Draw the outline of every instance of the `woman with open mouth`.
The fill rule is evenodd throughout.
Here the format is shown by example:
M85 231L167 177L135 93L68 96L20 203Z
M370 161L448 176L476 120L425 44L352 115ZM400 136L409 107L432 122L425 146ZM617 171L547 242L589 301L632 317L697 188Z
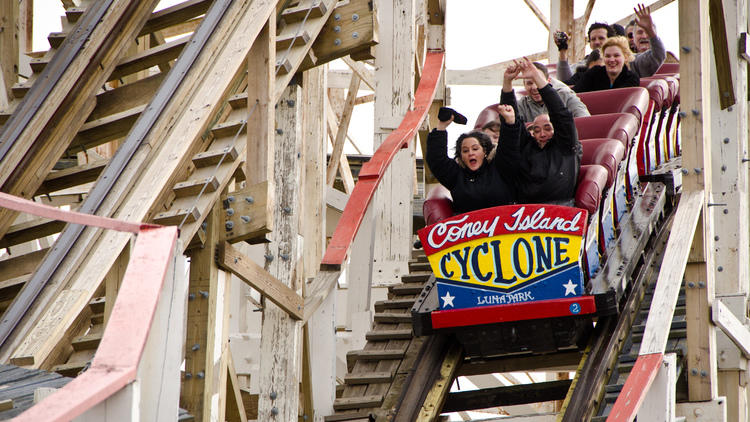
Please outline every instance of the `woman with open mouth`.
M584 92L608 89L639 86L639 77L628 68L628 63L632 62L634 56L629 47L628 40L624 37L620 36L616 36L607 39L602 46L602 55L604 62L604 66L594 66L585 72L573 89L575 92Z

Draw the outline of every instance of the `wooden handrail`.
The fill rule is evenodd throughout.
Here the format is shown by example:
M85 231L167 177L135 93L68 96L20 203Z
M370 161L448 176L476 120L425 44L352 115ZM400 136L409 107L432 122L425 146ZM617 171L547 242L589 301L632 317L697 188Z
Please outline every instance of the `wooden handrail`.
M346 258L352 243L363 220L368 207L381 180L387 168L399 150L408 146L425 118L434 98L442 70L444 58L444 51L431 51L426 55L421 78L415 94L415 100L413 108L407 112L398 128L392 132L378 148L371 159L363 165L358 177L358 181L352 192L322 260L322 267L339 269Z

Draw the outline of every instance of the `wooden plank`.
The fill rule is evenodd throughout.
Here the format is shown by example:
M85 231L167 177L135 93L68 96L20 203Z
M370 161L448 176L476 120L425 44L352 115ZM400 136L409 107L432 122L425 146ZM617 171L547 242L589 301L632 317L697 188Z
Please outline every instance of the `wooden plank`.
M229 422L247 422L248 418L243 401L238 379L235 370L231 351L228 347L226 351L227 363L227 401L226 420Z
M336 171L339 167L339 163L342 155L346 136L351 119L355 101L357 96L361 80L357 74L353 74L350 83L347 95L342 113L342 117L337 131L327 169L326 183L331 187L335 181Z
M374 80L374 76L373 72L368 69L361 63L355 61L348 57L344 57L343 60L360 78L370 89L374 91L376 86L376 81Z
M221 244L218 250L218 262L221 267L231 272L289 314L289 316L296 320L301 320L303 316L303 300L297 293L272 275L262 267L256 264L249 258L228 243ZM282 260L285 258L279 257L278 259Z
M652 13L674 2L674 0L657 0L648 5ZM614 22L623 26L624 27L632 20L635 18L635 13L632 13Z
M266 245L265 254L275 259L265 261L265 267L269 273L293 290L299 289L299 279L303 272L296 270L300 252L298 251L300 178L302 165L298 157L302 147L300 104L301 96L299 87L290 84L280 94L280 105L276 111L276 123L280 131L274 139L275 144L273 172L275 184L275 193L278 203L274 213L274 231L269 235L271 242ZM291 318L287 312L272 303L267 303L264 310L261 332L261 354L259 377L259 397L258 420L296 420L299 412L299 382L301 375L301 323ZM279 396L273 395L277 399L272 399L272 392L282 392Z
M513 61L511 60L506 61L469 70L446 70L445 81L446 85L502 85L502 73L507 66ZM533 53L526 56L531 60L536 61L547 59L550 54L546 51Z
M711 34L718 85L718 95L722 111L736 103L732 72L732 67L730 61L724 10L722 0L709 0L709 14Z
M12 256L6 258L0 261L0 279L5 280L32 273L49 250L46 248L40 250L27 253L22 255Z
M272 214L269 209L267 197L269 182L265 181L245 188L239 191L235 191L223 196L222 199L228 206L224 213L224 219L225 229L222 233L222 240L232 243L257 239L265 240L264 236L269 232L272 221Z
M366 0L350 0L339 5L330 16L312 45L312 50L317 58L317 66L357 52L367 50L377 43L376 24L376 19L371 1ZM307 70L303 65L300 70ZM338 14L339 19L335 19Z
M0 108L4 108L8 106L10 99L10 88L18 81L19 36L16 21L19 16L19 2L14 0L2 0L0 3Z
M548 31L550 30L550 25L549 20L539 8L535 3L534 0L524 0L524 1L531 11Z
M52 172L47 176L42 184L34 195L42 195L95 181L108 162L108 160L98 160L92 162L62 170Z
M664 355L663 353L639 354L633 369L628 376L627 380L614 405L608 418L614 422L633 421L637 414L661 366Z
M5 236L0 239L0 248L6 248L30 241L38 239L58 233L64 228L65 222L41 218L14 225L9 228Z
M330 186L327 186L326 191L326 202L327 206L332 208L342 213L349 199L349 195L346 194Z
M184 23L205 13L211 5L212 0L187 0L173 6L165 8L153 13L148 20L139 33L139 35L145 35L167 28ZM168 35L163 36L168 37Z
M688 254L702 209L704 195L703 191L688 191L683 193L677 208L671 232L664 255L662 266L666 270L659 273L655 290L639 353L641 355L657 353L663 353L665 348L677 299L682 282L685 267L688 261Z
M418 418L416 420L421 422L434 420L442 413L442 409L452 385L458 367L463 359L463 349L461 345L453 343L442 362L438 377L433 383L431 388L427 394L421 407Z
M288 61L289 65L289 71L285 73L276 69L274 73L276 74L275 88L272 94L273 103L277 102L281 97L284 90L291 81L294 74L301 66L311 49L313 42L302 45L295 44L292 48L278 52L275 63ZM316 39L320 33L329 16L331 16L336 0L319 0L319 4L325 7L325 11L323 15L319 17L309 17L305 23L305 28L310 35L311 39Z
M712 321L720 327L721 327L725 334L729 336L746 357L750 357L750 333L746 327L731 311L724 303L719 300L715 300L712 305Z
M124 47L131 42L157 2L157 0L139 1L118 2L108 9L104 3L92 5L90 17L97 21L84 24L93 25L91 33L80 33L85 39L85 45L71 42L61 56L73 53L81 48L69 64L55 77L48 75L47 83L35 84L30 101L24 101L0 131L0 144L4 145L0 161L0 183L3 192L28 197L33 194L59 158L94 105L94 96L114 68ZM0 210L0 235L6 232L11 220L9 210ZM96 14L100 9L103 15ZM56 142L47 142L52 138Z
M133 56L127 57L120 61L109 77L108 81L113 81L136 72L148 69L149 68L176 59L189 41L189 37L184 37L149 49Z
M354 182L350 167L349 166L348 160L345 154L341 154L338 165L339 172L344 189L346 193L350 193L354 186ZM329 96L326 96L326 122L328 130L328 136L332 146L335 141L334 135L337 131L338 126L337 121L336 114L333 109Z
M265 0L256 0L251 3L232 3L198 57L175 93L176 100L169 103L162 114L163 119L158 120L117 180L108 197L98 211L105 215L114 215L124 220L144 221L162 206L161 198L168 199L171 188L204 140L203 136L213 124L226 98L236 91L244 71L244 61L254 38L262 28L262 22L256 22L263 14L270 15L276 4ZM119 233L85 230L76 244L68 250L66 258L59 266L49 293L42 293L41 300L26 311L17 333L34 331L35 320L45 313L45 306L60 288L61 279L88 292L93 292L100 283L107 271L128 241L128 237ZM191 239L201 223L183 225L181 235ZM43 334L48 338L60 338L64 330L58 326ZM14 334L7 345L13 351L25 337ZM199 203L201 209L207 209L215 198L205 196ZM68 319L58 318L58 324L64 327L72 322ZM8 352L0 351L6 360ZM71 271L76 267L80 272Z

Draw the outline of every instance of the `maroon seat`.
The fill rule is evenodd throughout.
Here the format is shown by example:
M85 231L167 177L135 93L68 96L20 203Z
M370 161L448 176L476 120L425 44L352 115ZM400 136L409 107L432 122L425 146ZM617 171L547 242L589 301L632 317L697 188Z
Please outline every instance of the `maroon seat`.
M672 97L672 104L679 104L680 100L679 91L679 75L669 76L671 75L665 75L663 78L667 83L669 87L669 92Z
M582 165L579 172L575 200L576 206L587 210L590 216L598 212L602 194L605 188L607 181L607 170L602 166L595 163L590 165Z
M600 138L596 139L589 139L581 140L583 150L583 154L581 164L586 165L597 164L603 166L607 171L607 178L606 187L611 187L617 177L617 173L620 162L625 158L625 148L620 141L615 139Z
M436 185L428 194L423 204L423 214L426 224L429 225L450 217L453 216L452 198L448 189L441 185Z
M577 95L587 107L591 115L595 115L611 113L632 113L640 122L647 110L649 102L649 95L647 89L640 87L629 87L580 93Z
M656 104L657 109L661 110L670 107L673 98L670 94L668 84L665 79L649 77L649 78L640 78L640 85L648 90L650 99Z
M485 124L494 120L499 120L499 114L497 110L499 103L495 103L484 108L480 113L475 122L474 129L480 130Z
M675 73L679 73L680 69L679 68L679 63L664 63L656 70L655 74Z
M629 113L611 113L582 117L574 118L575 123L578 133L579 139L606 138L610 138L620 140L626 148L637 132L640 124L636 117Z

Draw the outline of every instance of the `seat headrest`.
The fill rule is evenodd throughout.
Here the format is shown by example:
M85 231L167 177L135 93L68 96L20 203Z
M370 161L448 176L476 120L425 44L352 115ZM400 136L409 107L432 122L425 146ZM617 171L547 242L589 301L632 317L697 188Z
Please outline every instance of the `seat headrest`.
M616 178L618 168L620 163L625 156L625 148L619 140L615 139L598 138L596 139L586 139L581 141L583 152L581 163L583 165L597 164L603 166L607 171L607 180L606 187L611 187Z
M657 109L662 109L671 106L671 102L672 98L669 94L669 87L667 83L664 79L657 77L640 78L640 85L648 90L650 98L655 104Z
M590 165L582 165L579 172L575 200L576 206L587 210L590 216L598 212L601 197L606 185L607 179L607 170L600 165L596 164Z
M429 192L423 204L423 214L426 225L429 225L453 216L452 198L448 189L441 185L437 185Z
M621 88L579 93L577 95L586 106L592 115L611 113L632 113L640 122L647 109L650 97L647 90L641 87L628 87L626 88Z
M663 63L657 70L654 74L668 74L679 73L679 63Z
M619 140L626 148L638 131L640 123L631 113L611 113L574 118L574 120L578 133L579 140L595 138L610 138Z

